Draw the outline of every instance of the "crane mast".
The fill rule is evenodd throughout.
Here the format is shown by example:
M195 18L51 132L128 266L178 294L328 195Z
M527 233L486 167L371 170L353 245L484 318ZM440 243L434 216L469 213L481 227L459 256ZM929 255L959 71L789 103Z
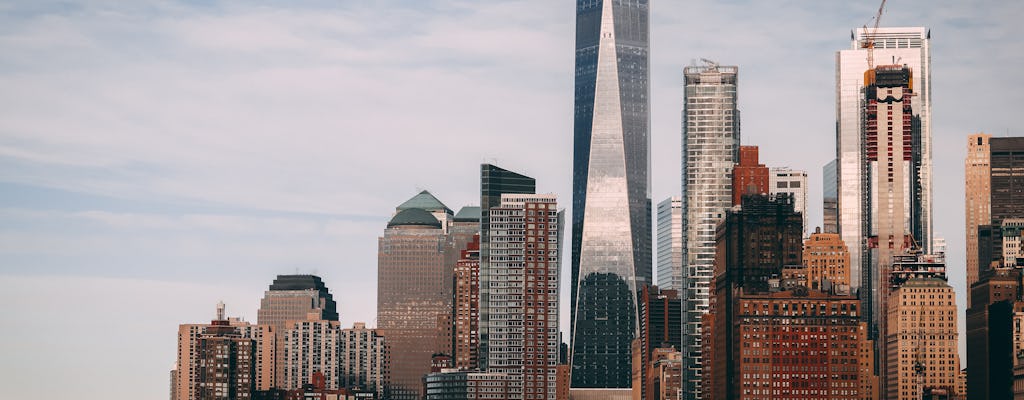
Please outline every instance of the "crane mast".
M880 19L883 13L886 2L886 0L882 0L878 10L874 19L874 24L872 30L868 33L866 25L864 26L865 32L865 38L862 42L861 46L867 50L867 57L868 71L873 70L874 67L873 50L875 46L875 39L880 23Z

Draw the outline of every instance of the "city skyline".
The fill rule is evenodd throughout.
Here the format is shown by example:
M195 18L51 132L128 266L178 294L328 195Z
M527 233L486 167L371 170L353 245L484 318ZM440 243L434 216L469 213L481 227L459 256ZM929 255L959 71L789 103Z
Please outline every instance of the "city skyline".
M9 28L0 47L15 55L0 68L0 79L13 89L1 99L7 107L0 120L4 234L0 287L8 289L3 304L14 304L43 282L82 300L70 322L93 324L114 310L145 319L134 333L152 332L153 338L124 342L139 351L156 348L169 353L130 375L147 386L163 387L174 341L165 324L207 320L209 306L221 298L252 321L264 279L277 273L316 272L332 285L352 286L337 298L343 327L359 320L373 324L374 240L389 216L389 207L423 187L457 208L475 203L477 166L486 158L547 183L541 190L569 200L571 80L571 6L486 29L495 16L526 13L515 4L474 9L433 2L402 17L432 15L440 32L478 30L497 37L527 36L498 55L478 44L442 57L429 58L409 78L441 77L413 91L435 93L457 87L461 96L507 93L494 107L469 104L449 93L434 105L414 99L395 103L390 93L370 95L365 87L382 82L381 74L361 82L332 79L358 70L361 61L331 53L304 67L272 60L312 54L313 45L351 44L347 33L371 30L346 18L386 12L388 7L371 5L335 18L314 7L298 10L190 6L102 11L103 6L85 5L76 10L55 10L42 6L5 6L16 11L1 17ZM716 36L696 27L683 29L689 16L708 10L750 20L766 5L738 11L734 5L658 5L652 20L652 199L677 195L681 70L692 59L706 57L743 68L744 144L760 145L764 164L809 171L809 232L820 222L820 166L829 161L834 138L832 53L848 44L849 31L867 21L876 3L860 5L804 5L805 9L775 12L804 23L808 41L764 52L763 44L793 43L792 33L763 21L747 27L764 37ZM1019 86L1020 51L983 51L985 41L1006 47L1019 46L1009 32L1014 4L968 8L952 3L932 9L890 4L883 26L928 26L936 36L932 60L936 70L933 121L935 175L951 178L936 185L936 230L949 243L951 276L961 314L966 301L963 285L962 187L963 137L972 132L1019 135L1008 111L1021 100L1016 92L982 106L959 99L956 93ZM332 97L352 100L365 95L375 107L407 111L415 126L385 120L346 119L358 113L357 101L333 102ZM771 101L784 90L796 97L817 99L807 123L793 130L788 121L800 117ZM493 138L516 133L553 138L555 145L544 154L514 143L496 149ZM515 90L521 81L487 74L509 56L520 62L515 71L538 82ZM4 347L13 360L27 361L27 368L3 367L26 383L44 366L30 362L22 349ZM112 37L110 32L146 34L172 42L150 51L129 40ZM399 34L384 50L446 42L441 35L416 40ZM403 63L376 52L349 48L366 63ZM365 140L370 154L387 154L378 161L349 151L344 145ZM98 295L113 288L138 301L138 307ZM398 160L423 163L415 174L387 169ZM270 22L257 41L232 33ZM479 114L461 121L450 118L453 103ZM802 59L800 79L793 78L781 58ZM455 8L468 23L460 28L438 12ZM43 315L60 316L57 303L47 299L38 305ZM787 149L777 138L809 137L797 150ZM87 335L72 343L112 344L108 339ZM37 319L5 308L15 323ZM444 142L457 143L460 154L444 154ZM465 145L471 131L482 135L479 145ZM96 27L85 16L97 16L111 28ZM164 301L181 293L195 296L177 303ZM218 40L200 41L195 32L208 32ZM104 381L101 370L79 379ZM230 49L204 64L200 56ZM432 113L446 115L442 121L419 118ZM467 74L443 73L462 64ZM405 133L423 131L441 135L436 138ZM468 89L465 84L493 82Z

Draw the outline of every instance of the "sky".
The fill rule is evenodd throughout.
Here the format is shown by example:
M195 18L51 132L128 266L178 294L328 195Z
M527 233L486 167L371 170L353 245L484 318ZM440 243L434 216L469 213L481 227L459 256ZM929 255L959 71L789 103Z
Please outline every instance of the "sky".
M574 3L566 0L282 1L0 1L0 330L0 380L12 396L165 399L175 353L177 324L210 321L218 301L227 302L228 314L254 321L260 298L276 274L311 273L322 276L337 300L343 325L363 320L375 326L376 241L396 206L426 188L453 209L479 202L479 163L488 162L537 178L538 190L557 194L562 205L571 203ZM821 222L821 167L835 156L835 51L850 47L850 30L871 23L878 1L693 1L653 1L651 17L652 201L656 203L680 192L680 119L683 67L703 57L738 67L743 145L759 145L762 163L808 171L810 227ZM999 136L1023 136L1016 113L1024 106L1024 43L1013 27L1024 13L1022 1L889 1L882 26L927 26L932 32L935 232L947 240L950 277L962 309L965 302L963 168L967 134L982 131ZM568 261L565 256L563 287L567 299ZM568 323L567 301L563 301L563 327Z

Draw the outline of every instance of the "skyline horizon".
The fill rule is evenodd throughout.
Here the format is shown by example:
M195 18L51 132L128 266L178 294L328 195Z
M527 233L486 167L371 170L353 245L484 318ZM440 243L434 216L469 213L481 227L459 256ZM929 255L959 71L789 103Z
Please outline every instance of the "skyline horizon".
M441 0L408 7L380 4L340 6L305 5L249 7L240 5L155 4L123 6L91 3L68 9L49 4L7 4L0 46L11 57L0 64L0 81L9 87L0 112L0 238L2 311L11 327L33 323L44 328L42 335L13 331L13 343L57 343L46 351L70 355L66 365L83 367L90 358L104 361L69 381L85 393L112 379L103 371L125 365L125 355L104 359L88 345L127 345L127 351L165 354L128 374L139 388L152 388L173 359L174 324L202 322L219 299L228 304L228 313L255 320L260 296L274 275L302 270L321 276L335 295L343 327L359 321L375 327L376 238L383 232L390 209L423 188L456 208L479 201L478 166L485 161L538 179L538 192L556 194L568 207L571 197L571 7L542 7L528 1L479 6ZM704 57L741 68L738 89L745 145L759 145L763 164L808 172L808 234L821 224L822 167L834 157L834 54L850 43L843 37L871 15L878 4L819 4L787 7L705 3L654 6L651 19L651 202L678 195L682 61ZM983 124L994 137L1021 135L1011 112L1024 98L1008 88L1019 87L1023 79L1012 72L1024 62L1009 16L1024 6L991 2L992 7L922 2L888 6L883 26L925 26L938 34L932 44L935 89L933 118L936 236L946 239L950 284L956 288L962 364L966 367L964 317L966 301L963 225L963 164L968 136ZM9 344L2 348L11 356L0 368L17 382L37 382L49 368L23 347ZM126 316L139 321L113 338L90 332L64 344L45 329L71 324L123 327ZM42 286L77 300L72 314L61 300L37 294ZM562 255L562 300L567 299L571 255ZM988 92L994 99L979 105L961 94ZM551 149L537 150L527 144L534 138L552 141ZM560 329L567 336L568 305L562 302ZM34 298L34 314L12 307ZM682 22L697 13L707 17L695 25ZM503 41L508 46L497 50L485 39ZM656 276L656 252L652 250L652 276Z

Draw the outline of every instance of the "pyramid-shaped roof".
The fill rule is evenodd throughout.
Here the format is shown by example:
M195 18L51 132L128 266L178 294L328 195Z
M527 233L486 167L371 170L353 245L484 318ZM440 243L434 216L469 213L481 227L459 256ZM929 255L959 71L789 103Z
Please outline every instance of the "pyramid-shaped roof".
M457 222L479 222L481 218L481 207L477 206L464 206L455 214L454 219Z
M396 211L401 211L414 208L432 212L442 211L451 214L452 210L447 207L428 191L424 190L419 193L397 207L396 206Z

